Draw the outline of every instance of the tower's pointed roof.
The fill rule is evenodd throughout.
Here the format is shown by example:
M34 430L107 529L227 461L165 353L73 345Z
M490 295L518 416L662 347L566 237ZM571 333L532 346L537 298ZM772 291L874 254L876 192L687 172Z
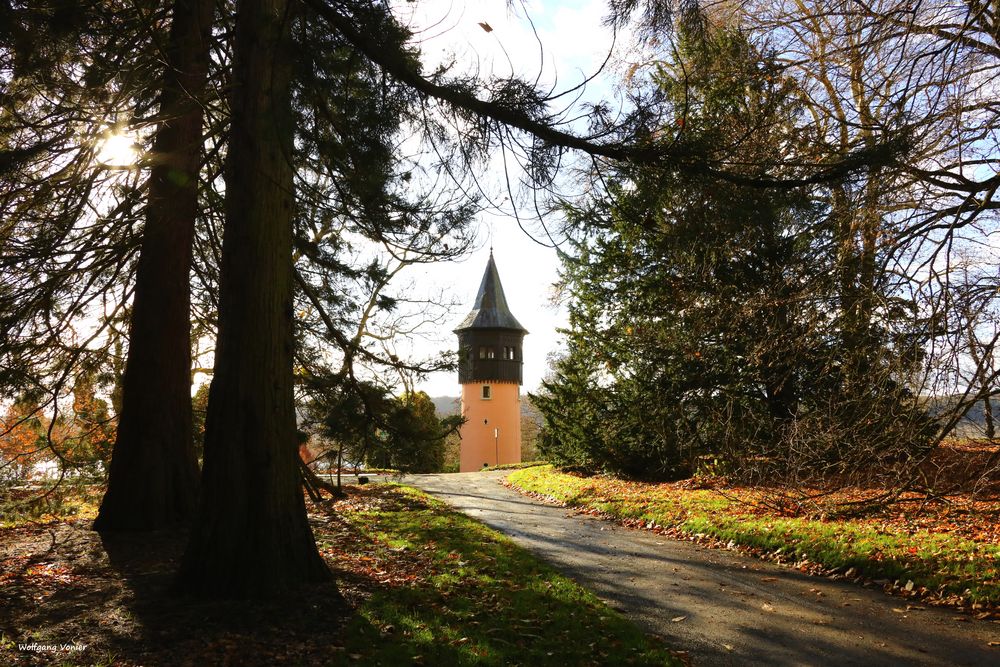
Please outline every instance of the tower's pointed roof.
M473 329L508 329L528 333L509 310L494 258L491 250L489 259L478 292L473 309L454 331L458 332Z

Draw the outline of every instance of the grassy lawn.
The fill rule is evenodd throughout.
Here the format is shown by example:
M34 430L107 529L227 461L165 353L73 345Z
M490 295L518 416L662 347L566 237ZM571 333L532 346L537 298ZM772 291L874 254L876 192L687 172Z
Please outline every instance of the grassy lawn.
M355 529L350 543L321 544L325 554L349 576L367 571L380 579L380 586L356 608L346 627L341 664L514 665L649 665L680 664L661 643L645 636L640 630L583 589L533 557L505 537L412 488L388 484L379 484L355 490L334 509Z
M748 548L756 553L792 563L806 571L879 581L888 589L905 596L968 607L988 617L1000 603L1000 535L997 531L1000 503L952 503L948 505L891 507L878 516L834 519L800 511L762 509L759 492L746 488L692 489L682 483L652 484L623 481L601 476L585 477L558 472L548 465L513 472L506 480L512 487L570 506L607 515L630 525Z

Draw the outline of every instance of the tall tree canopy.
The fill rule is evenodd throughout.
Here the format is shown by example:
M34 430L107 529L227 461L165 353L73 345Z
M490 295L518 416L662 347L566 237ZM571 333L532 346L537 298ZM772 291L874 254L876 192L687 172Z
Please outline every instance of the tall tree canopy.
M932 429L905 385L919 349L905 303L872 278L862 292L866 299L899 304L879 321L857 315L856 296L846 295L842 271L858 271L843 254L838 193L854 182L785 189L754 188L678 168L659 169L639 164L601 172L597 195L585 206L567 208L574 253L565 257L565 285L571 312L568 352L536 401L547 421L542 450L560 460L646 476L685 476L707 462L723 460L730 470L808 473L869 467L873 457L891 457L926 446ZM684 132L686 143L705 147L752 174L759 170L778 175L794 160L826 155L814 124L805 123L801 91L774 54L759 49L740 30L706 20L700 30L680 29L672 58L659 63L651 80L671 110L662 133Z

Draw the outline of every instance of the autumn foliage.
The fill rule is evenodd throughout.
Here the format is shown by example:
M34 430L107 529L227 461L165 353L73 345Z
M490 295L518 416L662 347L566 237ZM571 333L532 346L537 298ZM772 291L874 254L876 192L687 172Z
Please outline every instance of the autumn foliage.
M23 477L42 456L44 446L41 437L40 421L28 407L22 404L14 404L7 409L0 421L0 453L3 479L18 479Z
M93 382L85 377L78 380L71 395L55 405L65 408L53 414L26 398L9 405L0 420L0 478L9 481L23 481L42 476L61 476L57 472L103 474L115 439L116 418L111 412L107 401L97 396Z

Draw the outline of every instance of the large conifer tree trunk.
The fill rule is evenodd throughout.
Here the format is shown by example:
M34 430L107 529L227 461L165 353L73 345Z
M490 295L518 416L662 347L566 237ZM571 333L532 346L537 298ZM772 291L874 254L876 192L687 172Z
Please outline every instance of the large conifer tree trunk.
M147 202L146 222L136 279L127 362L123 380L122 407L110 468L109 483L94 528L102 531L155 529L191 519L197 498L198 468L192 441L191 393L190 292L189 278L195 220L198 208L198 187L203 115L200 97L206 85L214 4L211 0L175 0L167 54L167 64L160 99L160 120L154 141Z
M254 596L274 593L291 584L329 577L307 521L299 473L293 397L292 260L293 171L291 165L292 135L290 99L291 60L290 43L291 3L287 0L243 0L237 4L231 120L226 179L226 220L220 281L219 323L214 372L207 413L201 505L181 571L180 586L197 593L226 596Z

